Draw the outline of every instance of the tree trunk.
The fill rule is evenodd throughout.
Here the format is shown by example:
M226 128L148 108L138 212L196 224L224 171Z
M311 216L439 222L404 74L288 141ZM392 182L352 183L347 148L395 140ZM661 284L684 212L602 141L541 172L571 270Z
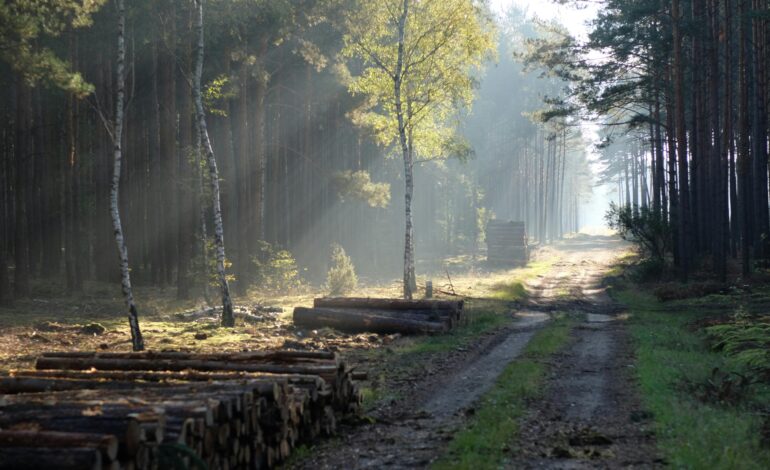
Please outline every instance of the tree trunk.
M198 46L193 84L193 92L200 138L207 158L212 196L214 218L217 270L222 296L223 311L222 318L222 326L234 326L233 308L225 271L225 257L224 234L220 198L219 179L217 165L212 145L209 137L201 92L201 86L204 52L203 7L204 0L196 0L197 13L196 26L198 41Z
M684 66L682 56L682 38L680 24L679 0L672 0L672 23L673 27L674 75L675 121L678 161L679 191L679 213L680 277L683 282L687 282L689 271L689 261L691 248L690 223L690 205L687 148L687 138L685 124L684 79Z
M191 119L193 115L192 94L186 78L192 76L192 60L191 39L187 39L182 49L183 53L182 62L183 72L179 78L177 88L180 92L179 123L178 172L180 181L178 185L178 214L179 226L177 254L178 260L177 285L177 298L181 300L189 298L191 285L190 266L195 240L195 230L196 222L192 189L194 170L194 162L198 161L193 156L193 127ZM184 23L186 32L185 37L192 31L192 10Z
M15 223L14 262L15 266L14 277L14 293L17 298L29 296L30 291L29 282L27 204L27 173L29 154L29 121L28 114L30 102L29 98L30 92L28 86L20 76L18 81L16 119L15 172L15 212L16 218Z
M129 310L128 318L130 327L133 351L141 351L145 348L139 324L138 314L134 301L131 283L127 249L124 239L119 210L119 192L122 158L122 142L124 118L125 80L124 72L125 52L124 34L125 28L125 9L123 0L118 0L119 17L118 22L118 49L116 77L117 81L117 90L115 120L113 140L114 146L114 161L110 199L110 205L114 234L120 262L121 281L124 298Z
M673 105L670 92L666 92L667 143L668 149L668 185L670 210L669 211L669 219L672 236L672 246L674 265L679 268L681 262L680 225L679 221L680 217L679 200L677 189L677 182L676 147L674 131L673 110Z
M738 74L739 78L738 119L738 155L737 170L740 181L740 196L741 230L742 234L741 239L742 272L744 277L748 277L752 272L750 251L752 246L752 230L751 183L750 127L749 114L749 66L748 62L749 54L748 20L746 18L748 0L739 0L739 57Z
M716 227L712 234L712 248L715 270L721 282L725 282L727 273L726 268L726 242L724 228L728 215L727 211L726 174L723 170L726 159L722 152L719 116L719 52L718 39L719 35L718 0L709 0L708 15L710 25L709 48L709 61L710 65L709 76L709 132L713 139L709 139L711 164L711 182L708 186L711 193L711 206L714 210Z
M402 93L403 67L405 43L405 32L408 13L409 0L404 0L402 9L398 24L398 52L396 68L394 75L394 93L399 135L399 139L403 157L405 188L405 232L404 255L403 290L405 299L413 298L412 284L413 262L413 232L412 209L413 181L413 166L412 157L407 140L407 131L402 100Z

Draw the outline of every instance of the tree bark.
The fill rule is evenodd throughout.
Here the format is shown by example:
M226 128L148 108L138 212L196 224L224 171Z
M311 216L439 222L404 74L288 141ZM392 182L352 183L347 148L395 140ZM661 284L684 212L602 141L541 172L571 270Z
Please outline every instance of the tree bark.
M680 25L681 20L679 6L679 0L672 0L672 17L674 64L673 62L674 72L675 123L677 145L679 188L679 205L678 210L680 231L679 235L680 255L680 279L684 282L688 280L691 242L689 183L687 149L687 138L685 124L684 81L684 66L682 56L682 37Z
M446 322L440 320L436 321L423 321L410 318L395 318L391 316L386 316L380 312L371 313L361 310L354 310L296 307L293 316L294 323L298 326L308 328L318 328L329 327L348 332L366 332L386 334L398 333L407 334L441 333L447 331L448 327Z
M110 205L113 229L119 257L123 295L129 311L128 316L133 350L140 351L144 349L144 343L139 324L138 313L134 301L130 275L127 249L124 238L119 209L119 193L122 159L122 141L124 120L125 78L124 72L125 52L124 32L125 28L125 13L124 0L118 0L119 17L118 22L118 50L116 75L117 85L115 120L113 140L114 148L113 171L110 198Z
M19 77L17 93L16 117L15 174L15 209L14 274L14 293L16 297L26 297L30 294L29 278L28 239L27 206L27 165L29 157L29 123L28 112L30 103L29 98L30 93L29 88L22 77Z
M212 145L209 137L201 92L201 86L204 52L203 7L204 0L196 0L197 14L196 27L198 42L197 53L193 85L193 91L200 139L207 158L212 196L212 203L214 215L215 240L216 248L217 270L221 291L223 308L222 325L230 327L234 326L233 308L225 268L225 256L224 235L220 197L219 179L217 165Z
M413 186L413 164L412 157L407 140L407 135L402 98L403 72L403 67L405 48L406 25L408 14L409 0L404 0L398 24L398 52L396 68L394 72L394 94L400 144L403 156L405 189L405 232L404 255L403 290L405 299L411 299L413 295L412 287L413 283L412 274L414 270L412 206Z

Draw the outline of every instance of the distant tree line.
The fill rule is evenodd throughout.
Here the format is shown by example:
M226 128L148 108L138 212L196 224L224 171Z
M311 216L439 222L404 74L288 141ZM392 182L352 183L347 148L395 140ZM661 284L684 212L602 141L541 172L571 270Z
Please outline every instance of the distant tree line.
M356 119L367 104L365 95L349 93L350 77L364 70L364 62L344 55L347 13L357 2L337 0L206 1L206 57L202 83L209 131L219 167L228 269L237 295L260 283L258 268L265 255L264 242L290 250L308 277L323 279L332 243L340 243L351 256L361 278L397 275L403 258L403 205L383 195L395 184L403 185L403 164L386 157L391 153L374 131ZM118 8L113 1L77 2L59 0L43 4L10 1L0 6L0 194L0 300L29 296L37 280L61 285L62 290L77 295L89 281L120 281L109 208L114 145L106 122L115 111ZM127 2L125 30L125 114L122 143L120 210L134 284L173 288L181 300L198 294L213 270L212 210L206 163L198 145L192 89L196 45L195 4L186 0ZM496 211L501 218L527 218L538 236L553 239L576 226L578 199L586 186L572 179L567 151L572 133L546 129L520 116L539 107L539 97L529 109L510 111L516 122L526 121L535 129L523 143L496 156L510 178L485 176L492 150L478 148L468 162L419 163L414 176L416 191L414 211L417 252L435 256L476 252L483 237L483 218ZM516 190L527 196L502 205L494 200L497 193ZM491 129L499 116L479 116L475 124ZM538 97L537 84L526 95ZM483 14L483 4L473 4Z
M768 203L768 101L770 89L768 33L769 6L767 0L608 0L593 24L589 39L582 43L569 38L534 44L532 58L561 76L573 79L572 100L562 104L565 113L583 106L611 127L629 129L635 136L635 151L617 153L612 163L614 175L629 171L632 188L623 191L625 205L649 206L653 215L669 224L671 241L671 260L684 281L702 260L711 260L718 277L725 278L728 258L739 258L745 276L750 274L756 262L766 263L770 255L770 229Z

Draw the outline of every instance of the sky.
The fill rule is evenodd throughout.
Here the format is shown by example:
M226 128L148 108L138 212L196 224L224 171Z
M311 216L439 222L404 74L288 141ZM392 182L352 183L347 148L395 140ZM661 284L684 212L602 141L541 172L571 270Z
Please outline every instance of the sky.
M512 5L525 9L531 17L537 17L548 20L556 19L561 23L577 38L586 38L589 29L587 23L594 18L599 8L599 2L592 3L590 7L581 10L570 6L559 5L550 0L491 0L492 9L497 13L502 13ZM581 224L586 231L599 231L599 228L604 226L603 217L608 207L610 199L606 193L613 189L606 187L594 187L592 200L581 207ZM589 135L596 135L597 127L593 124L587 123L584 127L584 134ZM596 158L591 149L588 149L589 161Z
M559 5L550 0L491 0L492 9L496 12L503 12L511 5L516 5L526 10L532 16L536 16L545 19L557 19L563 24L577 37L584 37L587 33L586 22L595 16L597 9L597 4L592 4L591 8L577 9L573 7Z

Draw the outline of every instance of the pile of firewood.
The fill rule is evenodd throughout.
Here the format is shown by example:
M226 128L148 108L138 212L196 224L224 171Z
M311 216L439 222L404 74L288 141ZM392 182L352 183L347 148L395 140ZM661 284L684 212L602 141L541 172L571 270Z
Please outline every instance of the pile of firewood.
M461 321L463 310L463 301L436 300L428 299L413 300L374 298L316 298L313 308L298 307L294 309L293 318L295 325L302 328L318 328L329 327L348 332L368 332L384 334L398 333L405 334L433 334L445 332L453 328Z
M320 436L334 434L338 420L359 411L361 397L353 378L353 372L332 352L282 351L202 354L176 352L120 353L46 353L36 361L36 370L15 371L0 378L0 469L167 468L271 468L288 456L294 447Z

